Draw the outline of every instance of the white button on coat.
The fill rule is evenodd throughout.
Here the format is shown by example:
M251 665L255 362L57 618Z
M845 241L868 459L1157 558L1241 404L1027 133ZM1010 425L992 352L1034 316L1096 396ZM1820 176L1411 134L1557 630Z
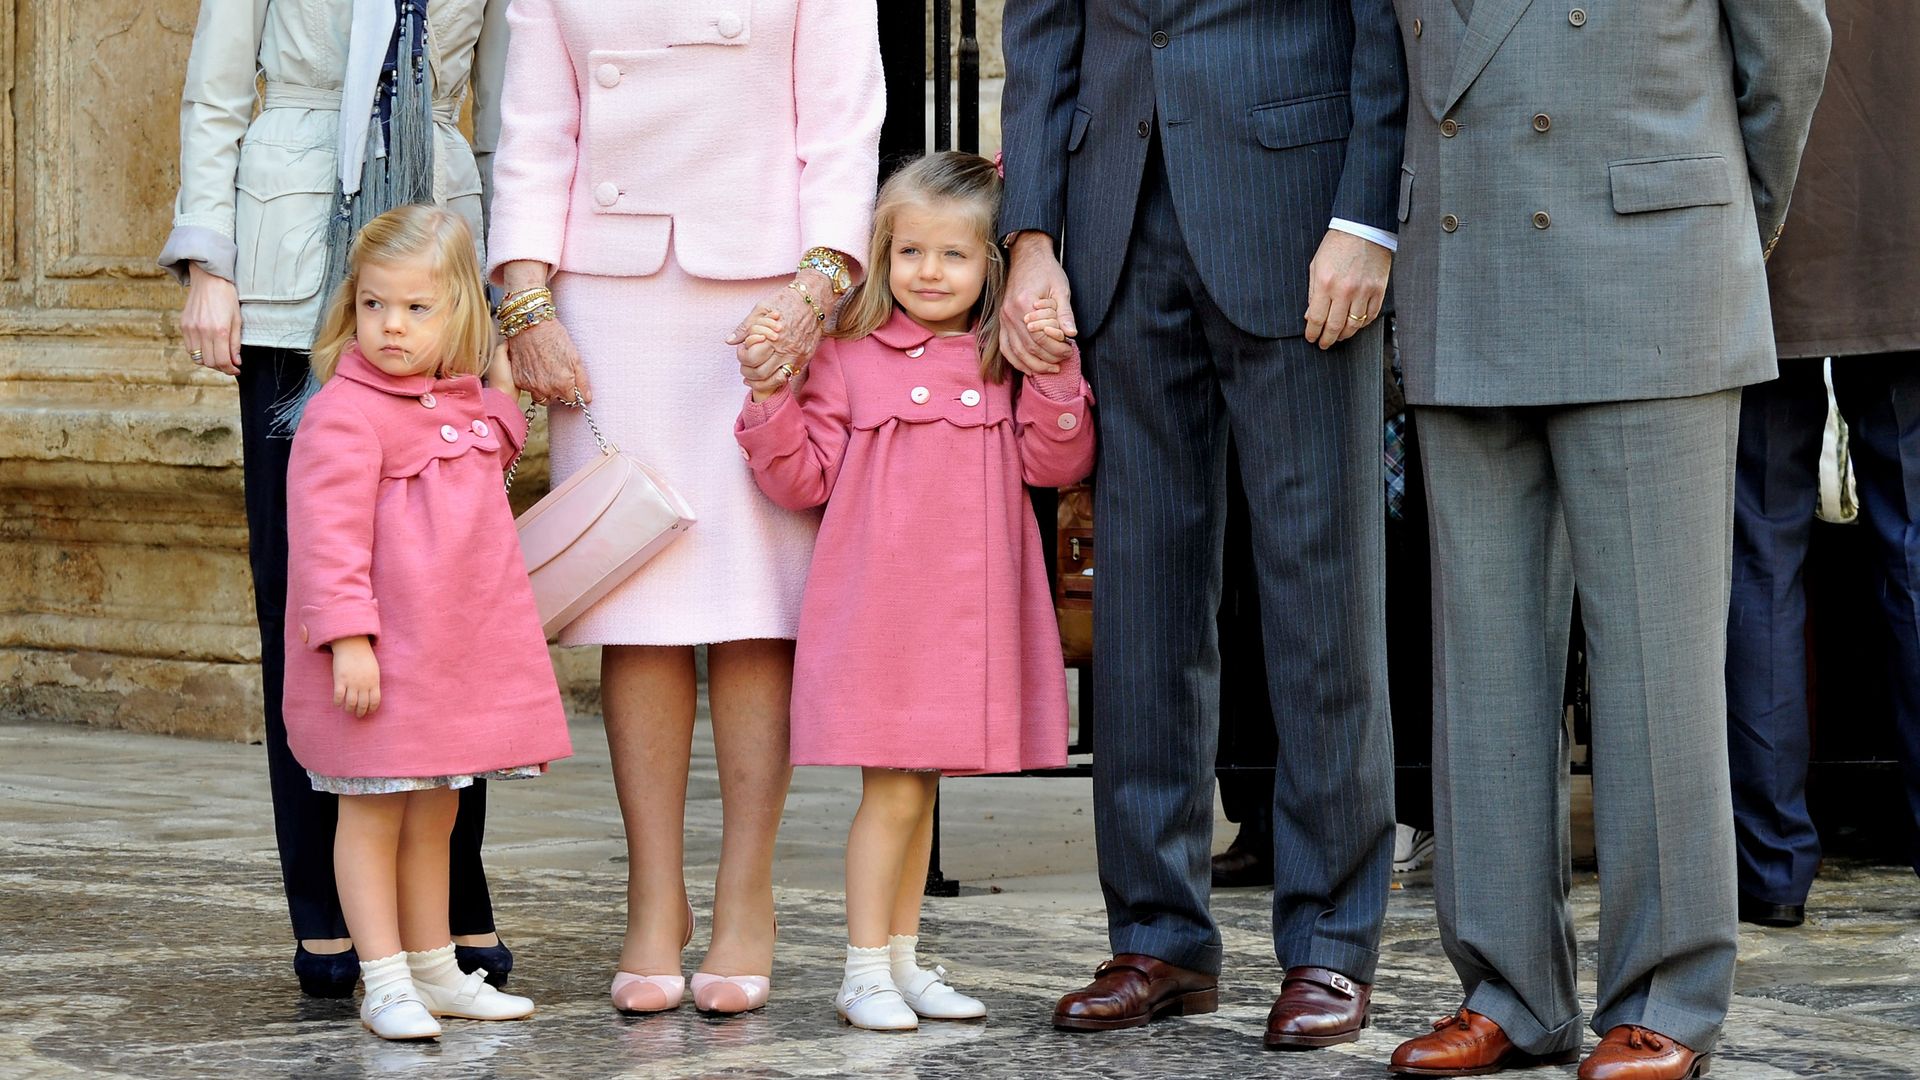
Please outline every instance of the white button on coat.
M441 437L446 441L450 443L456 442L459 438L459 434L456 428L450 425L443 425L440 431Z
M436 407L437 402L435 396L430 392L420 395L418 400L422 406L428 409L432 409Z
M488 437L490 433L490 429L488 424L484 420L475 418L471 423L471 428L475 435L482 438Z
M717 28L721 36L730 39L739 36L743 29L743 24L739 15L731 12L721 14L717 21Z
M622 76L618 67L610 63L600 65L595 74L595 78L599 85L605 88L612 88L618 85Z
M971 389L967 389L960 394L960 399L963 405L967 407L973 407L978 405L981 399L980 394L975 390Z
M1058 416L1057 423L1062 430L1071 430L1077 426L1077 418L1072 413L1063 413Z
M916 404L926 404L930 399L930 392L925 386L917 386L912 389L910 393L911 400Z
M905 355L911 358L917 358L923 355L925 351L924 345L911 348L906 351Z
M619 188L613 182L602 182L595 187L595 199L599 206L613 206L619 199Z

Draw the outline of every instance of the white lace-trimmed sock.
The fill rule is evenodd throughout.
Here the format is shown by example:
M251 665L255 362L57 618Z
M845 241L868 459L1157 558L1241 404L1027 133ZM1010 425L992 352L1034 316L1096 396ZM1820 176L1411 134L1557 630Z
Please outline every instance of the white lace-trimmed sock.
M915 935L892 935L889 939L889 968L896 985L906 985L910 979L922 969L918 965L916 953L919 936Z
M449 989L459 989L466 975L457 967L454 944L450 941L446 945L432 950L406 953L407 964L415 983L428 983Z
M860 981L862 976L877 975L890 975L890 947L863 948L848 944L843 982L847 985L852 985Z
M384 958L360 962L366 998L374 998L379 990L394 983L409 982L412 976L407 961L407 954L403 951Z

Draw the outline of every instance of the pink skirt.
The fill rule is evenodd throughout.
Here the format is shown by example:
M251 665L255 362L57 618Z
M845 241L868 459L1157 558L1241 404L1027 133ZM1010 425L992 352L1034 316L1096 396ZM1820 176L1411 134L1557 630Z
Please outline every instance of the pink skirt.
M689 276L670 255L660 273L639 279L560 273L550 282L562 320L580 352L593 393L592 414L608 441L656 469L693 506L698 522L682 537L564 630L561 644L689 645L741 639L793 639L819 519L819 513L781 510L758 490L731 431L746 394L734 349L724 339L759 301L786 280L716 281ZM556 407L551 414L552 479L556 486L599 452L579 411Z

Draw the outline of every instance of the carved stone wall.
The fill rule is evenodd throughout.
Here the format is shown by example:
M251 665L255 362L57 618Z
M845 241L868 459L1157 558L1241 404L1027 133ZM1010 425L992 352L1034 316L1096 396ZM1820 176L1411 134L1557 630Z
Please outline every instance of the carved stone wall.
M246 740L260 737L259 641L253 616L243 502L236 389L231 378L194 367L179 344L176 316L185 293L153 264L169 228L178 171L178 103L198 0L0 0L0 714ZM544 487L544 457L536 453L532 484L518 485L530 500ZM569 673L591 668L591 657L573 653L564 662Z

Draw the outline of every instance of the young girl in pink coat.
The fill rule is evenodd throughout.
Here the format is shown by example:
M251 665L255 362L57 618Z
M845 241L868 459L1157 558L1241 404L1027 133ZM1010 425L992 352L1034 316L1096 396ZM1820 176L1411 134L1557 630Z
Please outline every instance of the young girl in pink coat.
M1064 668L1040 540L1025 485L1060 486L1084 478L1093 462L1091 399L1073 346L1051 305L1029 312L1026 322L1050 347L1060 371L1014 383L997 351L997 315L1005 268L992 234L1001 185L993 164L971 154L940 153L901 169L880 192L866 280L850 293L835 330L802 372L767 369L785 328L773 317L750 326L743 372L754 390L736 425L736 438L761 490L789 509L826 506L801 606L792 699L792 762L863 767L863 798L849 835L846 871L849 949L836 1009L849 1024L877 1030L912 1029L926 1019L974 1019L986 1011L915 960L920 903L930 852L933 807L940 774L1003 772L1065 764L1067 719Z
M571 751L565 719L503 486L503 473L527 434L506 362L490 354L491 325L470 229L458 214L436 207L406 206L370 221L352 246L347 277L334 297L311 359L320 390L306 403L291 451L288 487L289 577L284 710L291 748L316 789L340 794L334 857L341 907L361 958L365 991L360 1020L388 1040L432 1038L442 1033L436 1016L502 1021L531 1015L534 1003L487 985L484 970L465 975L456 967L448 922L448 846L459 790L476 780L534 776Z

